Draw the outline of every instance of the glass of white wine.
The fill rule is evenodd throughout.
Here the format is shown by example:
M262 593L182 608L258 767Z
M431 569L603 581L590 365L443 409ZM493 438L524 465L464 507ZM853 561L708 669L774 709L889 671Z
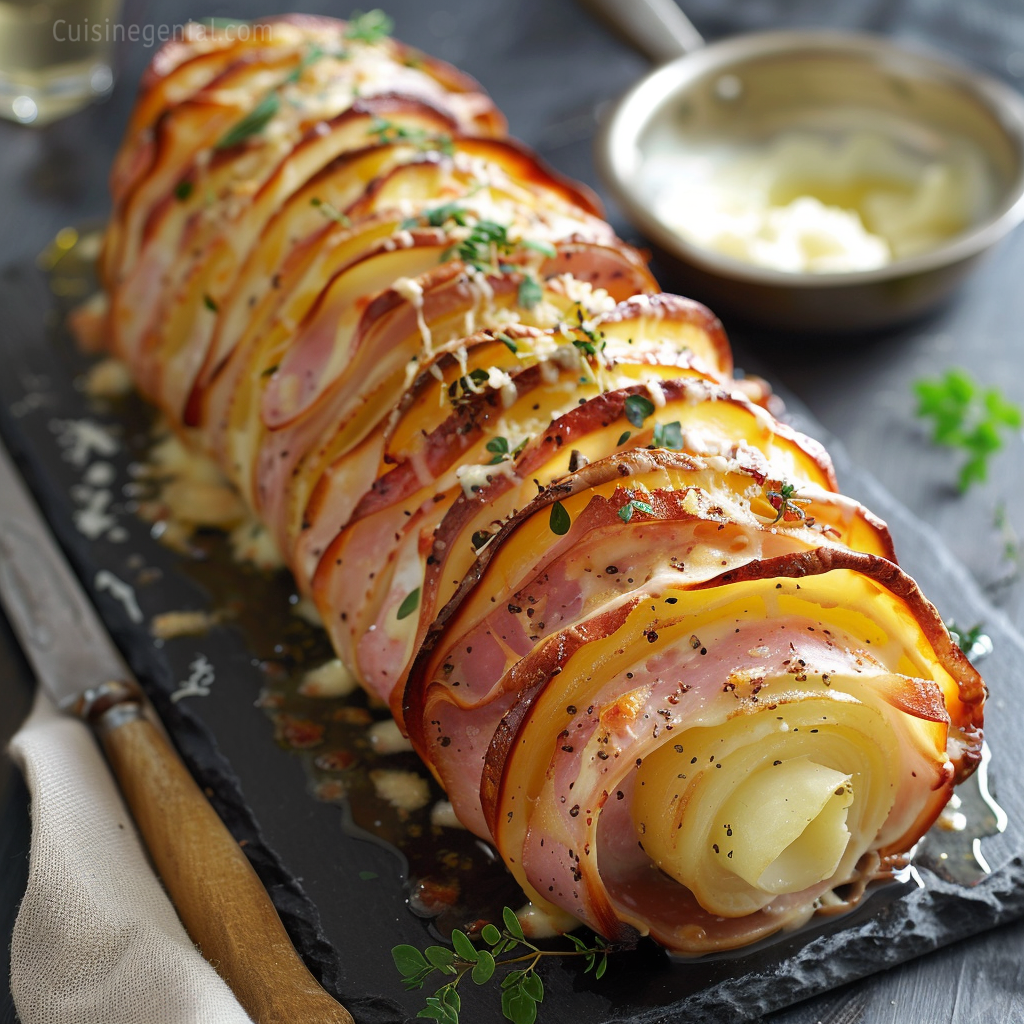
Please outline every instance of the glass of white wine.
M108 92L114 82L110 58L121 0L0 0L0 116L23 123L41 125L69 114Z

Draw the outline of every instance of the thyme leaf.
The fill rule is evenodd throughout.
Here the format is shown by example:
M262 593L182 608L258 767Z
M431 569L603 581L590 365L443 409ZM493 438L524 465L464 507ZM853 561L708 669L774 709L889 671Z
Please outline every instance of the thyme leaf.
M403 620L409 616L418 609L420 600L421 588L417 587L406 595L399 607L396 616L397 620Z
M654 427L653 438L653 447L680 451L683 447L682 429L680 421L674 421L666 424L656 423Z
M654 413L655 409L653 402L640 395L630 395L625 399L624 410L627 420L636 428L642 428L645 419Z
M556 501L551 508L549 523L551 531L557 535L565 535L571 527L571 518L561 501Z

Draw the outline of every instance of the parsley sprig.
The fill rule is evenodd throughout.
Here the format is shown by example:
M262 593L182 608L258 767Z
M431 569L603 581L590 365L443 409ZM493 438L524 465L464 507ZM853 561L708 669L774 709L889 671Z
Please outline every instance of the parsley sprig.
M586 963L584 973L593 971L596 978L602 978L607 968L607 957L614 949L597 935L592 946L573 934L565 936L573 945L573 950L561 951L542 950L527 939L514 912L506 906L502 912L503 929L489 923L481 930L481 938L488 948L477 948L465 933L457 929L452 932L452 948L436 945L427 946L422 952L414 946L406 944L394 946L392 955L406 990L419 990L435 973L452 978L426 998L426 1005L416 1016L432 1019L442 1024L458 1024L461 1005L458 986L467 974L476 985L484 985L493 978L497 969L518 965L524 965L508 972L501 980L501 1005L503 1016L515 1024L533 1024L537 1016L537 1007L544 999L544 984L536 969L544 956L583 956ZM511 953L520 948L526 951L498 960L502 954Z
M987 479L989 457L1004 446L1000 431L1008 428L1017 431L1024 423L1024 416L1019 406L1007 400L997 388L981 388L964 370L952 368L940 379L919 379L912 388L918 400L917 416L933 420L932 439L934 443L963 450L969 457L959 472L958 485L960 492L966 492L972 484Z

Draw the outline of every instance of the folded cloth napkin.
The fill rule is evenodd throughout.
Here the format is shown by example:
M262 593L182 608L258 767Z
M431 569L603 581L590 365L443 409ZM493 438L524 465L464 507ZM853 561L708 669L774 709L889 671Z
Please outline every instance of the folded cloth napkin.
M41 692L29 717L10 744L10 752L25 774L31 797L32 833L27 890L16 919L11 948L11 988L22 1024L252 1024L228 988L190 940L149 863L130 816L93 737L84 724L58 712Z

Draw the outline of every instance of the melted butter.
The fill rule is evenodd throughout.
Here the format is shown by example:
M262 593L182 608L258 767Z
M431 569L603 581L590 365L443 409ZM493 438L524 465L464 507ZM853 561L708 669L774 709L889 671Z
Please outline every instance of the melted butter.
M863 129L849 133L837 140L804 132L783 132L762 146L722 145L681 149L650 157L643 176L657 215L686 241L742 261L782 271L820 273L868 270L933 249L986 216L994 204L994 183L980 153L964 141L952 140L941 157L928 158L879 133Z

